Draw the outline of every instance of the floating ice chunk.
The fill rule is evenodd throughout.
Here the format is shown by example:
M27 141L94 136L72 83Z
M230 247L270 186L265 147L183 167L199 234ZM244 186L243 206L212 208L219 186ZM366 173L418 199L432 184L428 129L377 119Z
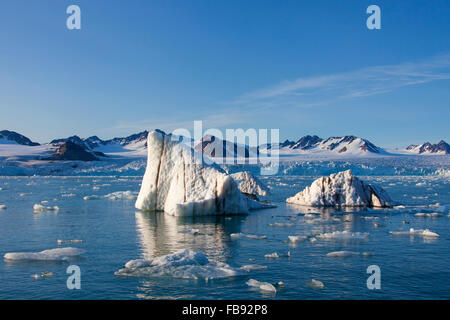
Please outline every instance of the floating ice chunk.
M327 254L327 257L337 257L342 258L354 256L359 254L358 252L346 251L335 251Z
M278 259L279 257L278 253L276 252L273 253L264 255L265 258L268 259Z
M171 135L166 135L159 132L149 132L147 141L148 151L147 165L141 188L135 205L137 209L148 211L163 211L170 215L179 216L226 214L244 214L249 212L247 199L240 191L232 177L226 174L217 166L207 164L202 155L196 152L181 142L174 140Z
M393 202L387 193L380 187L366 183L351 174L351 170L347 170L339 173L330 175L329 177L322 177L316 180L308 187L294 196L286 199L286 202L296 204L308 206L353 206L376 207L388 207L392 206Z
M254 279L251 279L246 282L246 283L248 286L257 288L262 291L271 292L276 293L277 290L276 289L273 285L267 282L261 282Z
M292 235L288 236L289 241L293 243L294 243L307 240L308 237L306 236L290 236Z
M292 227L295 225L292 223L282 223L277 222L269 224L270 227Z
M248 270L240 268L234 268L225 263L215 262L210 262L205 255L189 249L184 249L174 253L146 260L142 259L132 260L126 263L125 267L115 272L115 276L138 277L156 277L167 276L176 278L197 279L202 279L206 280L238 276L248 274Z
M48 271L44 271L41 273L41 277L44 278L48 278L53 276L54 275L53 272Z
M419 229L415 230L414 228L410 228L410 230L408 231L391 231L390 234L400 236L411 235L415 236L419 236L427 238L435 238L439 237L439 234L436 233L431 231L428 229Z
M316 235L317 238L324 240L365 240L369 237L369 233L352 232L345 230L347 231L337 231L329 233L324 233Z
M59 245L67 243L73 243L71 244L81 243L84 241L82 240L77 239L67 240L62 240L58 239L57 242L58 246Z
M441 216L441 214L437 212L431 213L426 213L420 212L418 213L417 213L413 216L420 217L427 217L436 218Z
M97 200L101 198L100 196L96 195L92 195L88 196L84 196L83 199L84 200Z
M318 280L312 279L311 281L306 284L309 287L313 289L323 289L325 287L324 283Z
M7 207L5 206L7 205L1 204L0 205L0 210L6 210Z
M239 233L232 233L234 234L230 234L231 239L236 239L244 237L251 239L263 240L268 238L266 237L268 236L260 236L251 234Z
M75 197L76 195L77 194L70 193L68 194L63 194L60 196L65 197Z
M132 201L137 199L137 192L127 191L118 191L116 192L115 192L105 195L105 199L106 198L110 200L128 200Z
M63 261L67 260L71 257L79 256L85 252L84 250L70 247L60 248L46 250L39 252L19 252L7 253L3 256L5 260L29 260L50 261Z
M253 271L263 270L267 269L267 266L265 266L252 264L250 265L245 265L238 269L244 270L248 272Z
M260 181L249 172L245 171L236 173L230 175L236 182L240 191L245 194L256 196L268 196L269 192L268 188Z
M33 209L33 210L35 213L39 213L47 211L59 211L59 207L57 206L52 206L54 207L48 206L44 206L40 204L34 204Z

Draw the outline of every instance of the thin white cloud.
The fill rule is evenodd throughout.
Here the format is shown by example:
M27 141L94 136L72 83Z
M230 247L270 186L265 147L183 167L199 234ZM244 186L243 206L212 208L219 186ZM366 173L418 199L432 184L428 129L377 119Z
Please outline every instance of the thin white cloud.
M285 81L267 88L247 93L235 100L230 104L252 107L280 107L287 106L308 107L326 104L341 99L348 99L375 95L390 92L398 88L426 83L433 81L450 79L450 54L446 54L432 57L424 61L382 66L369 67L349 72L296 79L291 81Z

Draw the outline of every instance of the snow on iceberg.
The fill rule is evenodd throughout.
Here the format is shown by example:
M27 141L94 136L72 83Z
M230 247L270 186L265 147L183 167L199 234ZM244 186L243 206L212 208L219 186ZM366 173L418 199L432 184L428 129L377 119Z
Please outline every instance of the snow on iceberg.
M207 164L205 160L191 148L179 141L174 141L171 135L166 135L159 132L150 132L147 137L148 152L147 167L143 179L140 191L135 205L137 209L148 211L163 211L170 215L179 216L226 214L243 214L248 213L249 207L246 197L241 193L233 179L216 166Z
M210 262L204 254L188 249L184 249L171 254L166 255L149 259L142 259L132 260L126 263L125 267L115 272L115 276L136 277L161 277L165 276L177 278L196 279L202 279L206 280L232 277L237 276L246 275L251 270L255 269L249 266L238 268L234 268L225 263L217 262Z
M60 248L46 250L38 252L18 252L6 253L3 259L13 261L26 260L49 261L65 261L70 259L70 257L75 257L82 254L86 251L81 249L70 247Z
M268 196L269 192L268 188L260 181L248 171L242 171L244 172L239 172L229 175L234 179L238 185L239 190L243 193L247 195L256 196Z
M378 207L390 207L394 203L387 193L380 187L375 185L371 185L366 183L352 175L351 169L336 174L332 174L328 177L322 177L317 179L308 187L294 196L286 199L286 202L296 204L308 206L321 206Z

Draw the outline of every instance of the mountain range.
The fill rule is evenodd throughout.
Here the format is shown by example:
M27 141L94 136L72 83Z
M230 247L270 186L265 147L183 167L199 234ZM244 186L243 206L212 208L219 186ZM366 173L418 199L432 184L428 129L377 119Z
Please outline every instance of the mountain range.
M41 145L14 131L4 130L0 132L0 158L11 157L19 155L33 155L40 160L81 160L85 161L100 160L104 158L124 157L143 158L147 155L147 140L148 130L125 137L119 137L107 140L103 140L96 136L93 136L83 139L75 135L67 138L55 139L48 143ZM297 140L287 140L278 144L267 144L252 148L218 138L207 134L199 141L195 142L194 149L212 158L221 156L246 157L252 157L278 149L280 155L323 155L356 156L389 155L390 153L367 140L356 136L331 137L324 139L316 135L306 135ZM450 154L450 146L443 140L436 144L432 144L428 142L418 145L411 145L399 152L403 154Z

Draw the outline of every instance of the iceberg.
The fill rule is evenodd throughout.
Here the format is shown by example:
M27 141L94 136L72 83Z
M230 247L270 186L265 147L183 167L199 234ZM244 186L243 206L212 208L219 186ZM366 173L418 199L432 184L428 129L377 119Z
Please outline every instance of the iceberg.
M256 196L266 196L270 193L266 186L263 185L261 181L260 181L249 172L247 170L242 172L238 172L230 175L235 181L238 185L239 190L243 193L247 195Z
M324 283L318 280L312 279L311 281L306 284L309 287L313 289L323 289L325 287Z
M251 270L261 269L261 267L256 267L246 266L239 268L234 268L225 263L217 262L210 262L204 254L188 249L184 249L171 254L148 259L143 259L131 260L125 264L125 267L115 272L115 276L134 277L167 277L191 279L202 279L207 280L225 278L246 275Z
M5 260L15 261L19 261L23 260L28 261L35 261L33 260L42 261L64 261L68 260L72 257L78 256L84 253L86 251L81 249L70 247L60 248L46 250L38 252L17 252L7 253L3 256Z
M105 195L104 197L110 200L135 200L137 199L137 195L135 192L129 191L118 191Z
M175 140L173 136L154 131L148 134L148 154L147 165L138 197L135 206L138 209L145 211L163 211L168 214L174 216L212 215L231 214L248 214L249 206L246 197L241 193L233 179L217 166L208 164L203 157L185 144Z
M7 208L6 205L2 204L0 204L0 210L5 210Z
M286 199L286 202L299 205L321 207L331 206L366 207L391 207L393 202L387 193L380 187L375 185L371 185L366 183L352 175L351 169L336 174L332 174L328 177L322 177L315 180L311 185L292 197Z

